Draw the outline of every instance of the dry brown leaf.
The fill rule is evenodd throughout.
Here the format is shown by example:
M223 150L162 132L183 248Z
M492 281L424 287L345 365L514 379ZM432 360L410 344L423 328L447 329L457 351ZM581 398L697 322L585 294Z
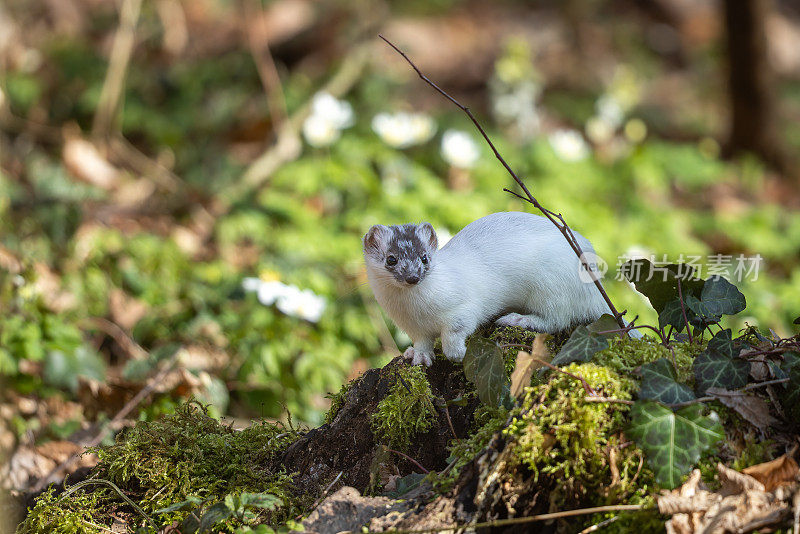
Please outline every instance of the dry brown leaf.
M757 396L737 391L732 391L721 388L709 388L707 391L708 394L715 397L726 406L733 409L738 413L746 420L759 429L763 430L774 424L778 423L778 420L770 414L768 405L764 400Z
M114 288L109 291L108 304L112 321L128 332L147 314L149 307L144 301L135 298L118 288Z
M549 350L546 344L546 340L550 337L548 334L537 334L532 345L532 353L521 351L518 352L515 368L511 376L511 383L510 392L513 397L519 397L523 392L525 387L530 384L530 380L533 372L537 369L542 366L541 361L548 361L552 358Z
M720 492L726 495L731 495L749 491L765 492L765 488L763 484L752 476L739 472L727 467L721 463L717 463L717 467L719 479L722 485Z
M120 172L112 165L105 158L91 142L77 137L66 139L62 155L63 162L70 174L83 181L105 190L110 190L116 187Z
M749 467L744 469L743 472L762 483L767 491L772 491L780 486L797 480L800 469L793 458L796 448L789 453L785 454L774 460Z
M790 503L793 492L780 490L773 493L764 490L764 486L752 476L735 471L719 463L717 468L722 487L719 492L711 492L700 482L700 470L695 470L685 484L672 492L666 492L657 498L659 512L673 516L665 524L668 533L679 534L717 534L739 532L750 532L761 527L777 527L783 524L784 519L790 512Z

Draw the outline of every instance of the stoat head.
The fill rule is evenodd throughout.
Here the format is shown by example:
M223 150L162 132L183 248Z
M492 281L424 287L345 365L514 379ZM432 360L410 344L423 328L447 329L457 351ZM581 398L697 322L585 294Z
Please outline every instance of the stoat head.
M401 287L410 287L422 282L432 267L438 243L436 234L431 224L423 223L418 225L410 224L395 226L374 225L363 238L364 257L371 275L384 282Z

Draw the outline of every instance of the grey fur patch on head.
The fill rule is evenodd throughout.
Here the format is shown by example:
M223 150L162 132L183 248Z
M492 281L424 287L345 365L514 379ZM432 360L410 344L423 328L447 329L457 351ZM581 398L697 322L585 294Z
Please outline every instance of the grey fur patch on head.
M364 237L364 247L365 255L375 264L381 262L385 270L392 275L397 282L404 285L411 285L421 282L431 267L431 259L436 250L437 239L432 226L426 222L420 225L410 224L391 226L387 227L378 225L372 227Z

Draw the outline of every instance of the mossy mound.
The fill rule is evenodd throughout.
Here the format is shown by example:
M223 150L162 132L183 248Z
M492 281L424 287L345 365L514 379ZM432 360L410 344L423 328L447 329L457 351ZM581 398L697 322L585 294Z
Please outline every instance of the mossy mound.
M117 515L130 529L156 525L160 527L184 520L190 513L201 514L216 503L248 493L269 494L281 503L251 518L253 522L282 523L304 511L313 499L297 491L292 482L292 477L281 464L279 452L297 437L298 431L280 424L257 423L239 432L209 416L205 407L195 402L189 402L179 407L175 414L150 422L142 422L117 436L115 444L94 449L100 461L87 480L98 482L66 495L57 495L52 488L38 498L36 504L18 530L19 534L54 532L107 532ZM134 509L110 485L118 487L139 509ZM186 506L177 510L163 510L188 499ZM231 528L243 523L234 519L227 524Z

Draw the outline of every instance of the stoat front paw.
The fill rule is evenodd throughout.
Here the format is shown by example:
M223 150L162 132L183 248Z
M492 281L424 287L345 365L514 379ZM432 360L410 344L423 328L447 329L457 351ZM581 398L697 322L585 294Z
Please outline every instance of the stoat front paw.
M423 364L428 367L432 366L433 358L433 353L416 349L412 346L406 349L403 355L404 358L412 360L412 365L418 365Z

